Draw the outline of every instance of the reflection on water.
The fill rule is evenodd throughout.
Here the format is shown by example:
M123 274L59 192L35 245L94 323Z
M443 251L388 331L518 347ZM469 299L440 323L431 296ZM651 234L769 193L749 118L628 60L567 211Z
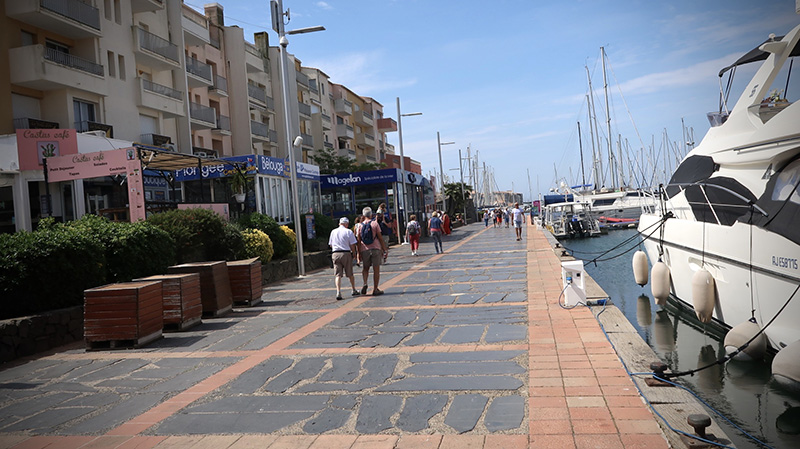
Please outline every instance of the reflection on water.
M718 330L698 322L693 312L677 308L671 302L664 310L650 298L650 286L640 287L635 284L631 267L632 250L628 255L596 264L586 264L586 270L602 287L654 351L674 371L689 370L712 363L724 355L723 337ZM762 363L748 363L732 361L724 365L717 365L691 376L686 376L677 380L746 431L775 448L786 449L800 448L800 397L793 396L770 381L770 360ZM580 251L597 253L612 247L631 237L636 230L619 230L598 238L565 242L567 247ZM712 416L739 449L762 447L716 417Z

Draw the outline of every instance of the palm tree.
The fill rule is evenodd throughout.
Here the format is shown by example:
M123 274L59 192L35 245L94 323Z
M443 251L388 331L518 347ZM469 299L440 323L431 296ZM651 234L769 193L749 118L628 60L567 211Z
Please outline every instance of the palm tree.
M449 215L453 215L457 212L464 212L465 200L469 200L473 187L467 184L459 182L447 183L443 185L444 194L448 200L447 202L448 210L446 211Z

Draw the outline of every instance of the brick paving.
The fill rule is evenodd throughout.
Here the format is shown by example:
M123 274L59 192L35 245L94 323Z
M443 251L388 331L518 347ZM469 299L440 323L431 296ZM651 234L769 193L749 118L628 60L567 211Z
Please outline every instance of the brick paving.
M186 332L171 333L139 350L87 352L77 346L2 368L0 372L0 447L29 448L348 448L638 448L657 449L669 447L655 419L644 404L588 308L564 310L557 303L561 291L560 264L543 234L528 227L523 243L515 240L513 229L485 229L477 223L457 230L445 240L445 253L435 256L431 243L423 243L419 257L412 257L407 247L392 247L389 263L382 268L382 297L361 296L336 302L330 269L264 288L263 304L204 321Z

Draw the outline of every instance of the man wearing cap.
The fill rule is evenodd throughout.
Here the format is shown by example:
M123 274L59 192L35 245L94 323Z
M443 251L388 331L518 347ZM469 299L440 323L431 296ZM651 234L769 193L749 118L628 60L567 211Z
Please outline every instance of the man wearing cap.
M352 296L358 296L358 292L356 289L352 265L356 252L356 248L357 240L354 234L349 228L349 220L346 216L339 219L339 227L332 231L329 238L329 245L332 249L332 257L335 273L335 284L337 292L336 300L342 300L341 289L341 279L343 275L346 275L350 281L352 289Z

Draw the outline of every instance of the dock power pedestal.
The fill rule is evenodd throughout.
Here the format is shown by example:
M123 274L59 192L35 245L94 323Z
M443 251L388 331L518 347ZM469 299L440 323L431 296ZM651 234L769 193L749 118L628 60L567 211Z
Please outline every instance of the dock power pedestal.
M572 307L580 303L586 303L586 294L584 274L584 268L583 261L579 260L567 261L561 263L562 267L562 287L564 291L563 296L563 303L565 307Z

